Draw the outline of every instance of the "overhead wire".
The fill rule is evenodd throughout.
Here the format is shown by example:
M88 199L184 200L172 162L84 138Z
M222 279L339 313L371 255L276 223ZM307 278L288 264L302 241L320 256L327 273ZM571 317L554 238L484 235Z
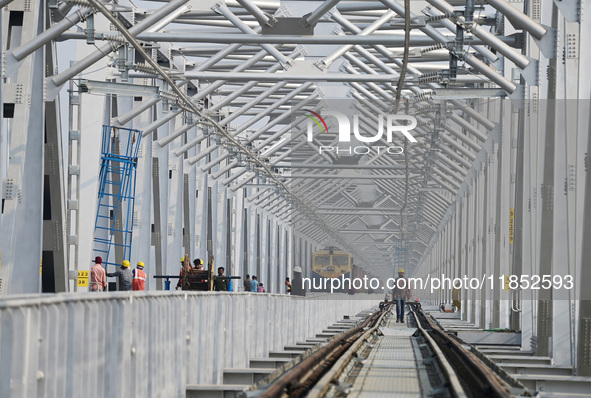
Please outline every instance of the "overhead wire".
M404 29L405 33L404 48L402 66L397 87L394 108L395 115L398 111L401 98L401 94L407 70L408 64L410 41L410 32L411 28L410 23L410 15L411 11L410 6L410 0L405 0L404 3L405 10L404 21ZM405 139L404 144L405 168L405 187L404 202L400 212L400 225L401 238L404 238L403 228L404 230L404 221L403 214L407 206L408 200L409 178L409 164L407 147L409 142Z

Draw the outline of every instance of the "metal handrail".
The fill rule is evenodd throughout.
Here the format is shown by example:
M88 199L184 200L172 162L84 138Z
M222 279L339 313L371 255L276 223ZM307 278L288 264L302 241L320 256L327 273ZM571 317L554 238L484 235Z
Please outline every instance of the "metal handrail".
M521 298L520 297L521 289L516 289L511 291L512 300L511 307L512 311L518 313L522 311L520 307L518 305L516 308L516 304L520 303Z

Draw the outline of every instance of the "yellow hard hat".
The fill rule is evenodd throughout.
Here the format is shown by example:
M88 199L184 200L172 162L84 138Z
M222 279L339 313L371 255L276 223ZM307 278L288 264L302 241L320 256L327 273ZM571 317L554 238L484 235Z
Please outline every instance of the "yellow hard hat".
M126 267L130 267L130 262L128 260L124 260L122 263L122 266L128 268Z
M403 268L399 268L401 269L398 269L398 273L404 273L405 272Z
M141 261L137 263L138 268L139 267L143 267L142 268L144 267L144 263Z
M182 257L180 262L183 263L185 261L185 257L184 256Z

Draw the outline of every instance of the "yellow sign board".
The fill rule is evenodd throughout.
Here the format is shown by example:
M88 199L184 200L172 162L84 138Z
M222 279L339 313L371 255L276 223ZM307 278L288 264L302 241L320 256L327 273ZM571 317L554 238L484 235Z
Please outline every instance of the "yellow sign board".
M89 271L78 271L78 275L77 284L78 287L87 287L89 284Z
M514 210L512 207L510 210L509 230L509 243L512 244L514 243Z

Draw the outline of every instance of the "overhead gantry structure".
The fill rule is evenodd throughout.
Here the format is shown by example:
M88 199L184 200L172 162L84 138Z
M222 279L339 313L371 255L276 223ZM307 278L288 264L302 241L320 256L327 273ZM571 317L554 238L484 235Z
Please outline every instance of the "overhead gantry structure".
M283 279L299 265L309 274L311 253L330 246L349 251L366 273L385 279L393 275L393 264L400 264L416 277L438 272L450 275L573 274L578 283L588 277L583 242L589 235L588 198L585 188L590 83L584 69L589 28L583 1L429 0L425 1L200 1L194 0L101 2L97 0L32 2L2 1L3 68L0 153L2 212L0 219L0 292L5 293L76 290L77 271L86 270L97 251L95 227L102 127L140 130L132 230L131 261L144 260L150 275L178 272L178 259L185 253L205 259L210 253L231 274L259 274L270 291L281 292ZM524 292L498 285L488 291L460 291L465 318L483 326L522 328L543 350L558 342L546 333L559 306L548 291ZM562 312L571 326L561 340L574 343L587 307L569 305L583 293L579 287L566 293ZM115 215L110 221L116 243L125 239ZM451 292L433 292L432 300L451 301ZM351 142L343 142L343 120L348 119ZM564 349L562 361L574 361L578 354ZM123 261L122 252L114 250L111 263ZM412 125L408 135L400 132Z

